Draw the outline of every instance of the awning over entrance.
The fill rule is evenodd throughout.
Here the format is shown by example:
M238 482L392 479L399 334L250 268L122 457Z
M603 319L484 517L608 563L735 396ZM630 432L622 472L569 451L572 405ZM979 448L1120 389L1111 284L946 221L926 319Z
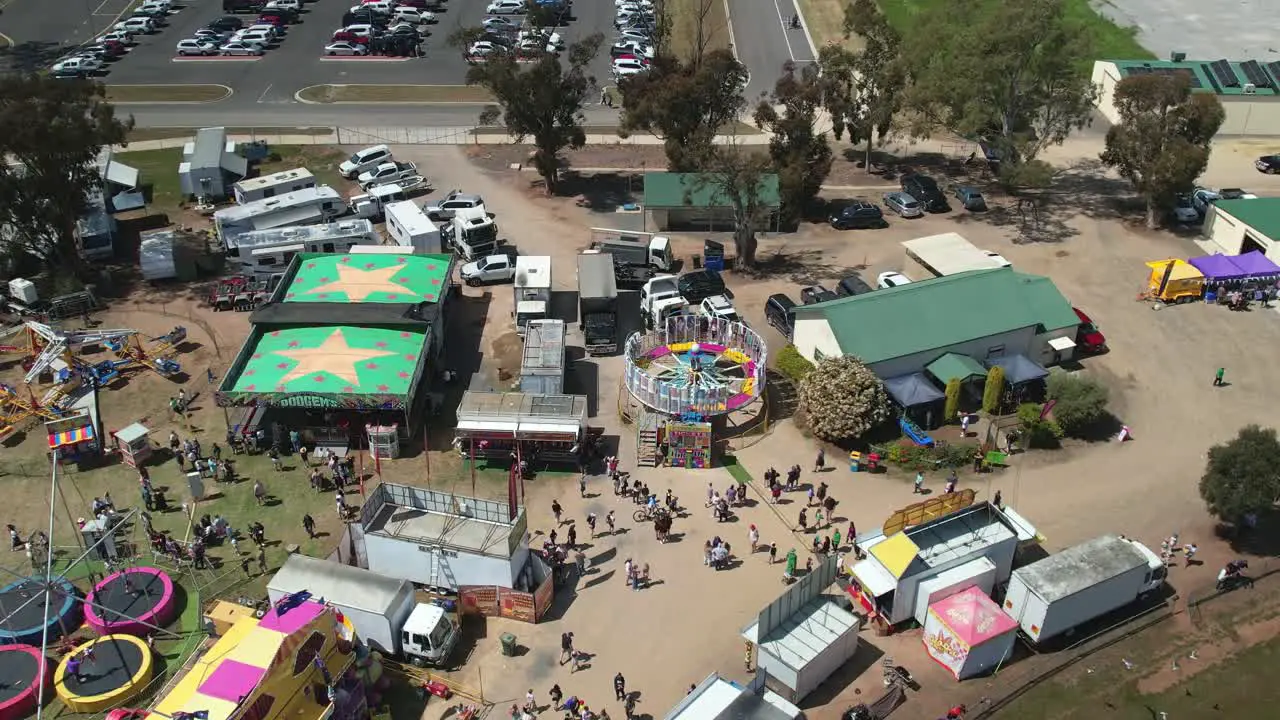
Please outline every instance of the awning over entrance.
M1048 343L1050 348L1060 353L1069 351L1077 345L1071 338L1066 337L1052 338Z
M1048 376L1048 371L1040 365L1021 354L992 358L987 363L988 367L1000 366L1004 370L1005 382L1011 385L1017 385L1043 379Z
M958 379L963 382L973 377L982 377L986 375L986 369L976 360L968 356L957 353L946 353L925 367L926 371L943 384L947 384L953 379Z
M891 397L903 407L911 407L935 402L944 398L944 393L937 389L923 373L914 373L889 379L884 381L885 387Z

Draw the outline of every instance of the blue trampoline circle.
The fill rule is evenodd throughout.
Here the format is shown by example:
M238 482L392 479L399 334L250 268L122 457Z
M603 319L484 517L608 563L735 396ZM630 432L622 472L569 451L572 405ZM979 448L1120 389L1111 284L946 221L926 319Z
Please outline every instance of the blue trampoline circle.
M46 627L50 641L76 630L82 622L78 590L69 580L62 578L47 579L42 576L32 576L7 584L0 591L0 644L16 643L40 646ZM48 615L45 615L45 593L50 593Z

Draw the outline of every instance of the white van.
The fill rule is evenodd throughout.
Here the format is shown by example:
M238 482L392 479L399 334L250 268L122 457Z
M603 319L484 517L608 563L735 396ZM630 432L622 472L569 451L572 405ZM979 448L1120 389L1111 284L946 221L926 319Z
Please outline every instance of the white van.
M339 169L343 177L347 179L352 179L362 172L373 168L382 163L392 161L392 154L387 145L377 145L360 150L352 154L349 159L340 164Z

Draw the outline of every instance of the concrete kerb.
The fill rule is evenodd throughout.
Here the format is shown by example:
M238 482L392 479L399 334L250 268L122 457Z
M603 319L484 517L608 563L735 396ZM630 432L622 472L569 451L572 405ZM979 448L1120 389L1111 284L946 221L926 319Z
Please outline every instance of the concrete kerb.
M326 135L292 135L284 134L276 135L272 134L260 135L229 135L228 139L237 143L264 140L270 145L315 145L338 144L336 132ZM152 140L133 141L123 146L114 146L115 150L124 152L180 148L190 141L190 137L178 137ZM191 128L191 135L193 136L199 128Z
M207 100L153 100L131 101L112 100L112 105L194 105L219 103L231 97L235 93L232 87L216 83L203 83L201 84L139 84L108 86L107 91L109 96L112 87L123 88L174 88L178 90L195 87L215 87L222 88L226 92L220 97Z

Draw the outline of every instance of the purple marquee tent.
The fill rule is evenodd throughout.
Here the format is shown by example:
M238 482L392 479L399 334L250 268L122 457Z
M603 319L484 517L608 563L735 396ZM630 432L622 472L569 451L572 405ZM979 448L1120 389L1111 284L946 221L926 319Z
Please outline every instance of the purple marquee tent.
M1280 277L1280 267L1257 250L1238 256L1229 256L1218 254L1188 259L1188 262L1199 270L1209 282L1228 281L1263 280Z
M1255 250L1232 258L1232 262L1245 271L1247 279L1274 279L1280 276L1280 266L1269 259L1262 252Z

